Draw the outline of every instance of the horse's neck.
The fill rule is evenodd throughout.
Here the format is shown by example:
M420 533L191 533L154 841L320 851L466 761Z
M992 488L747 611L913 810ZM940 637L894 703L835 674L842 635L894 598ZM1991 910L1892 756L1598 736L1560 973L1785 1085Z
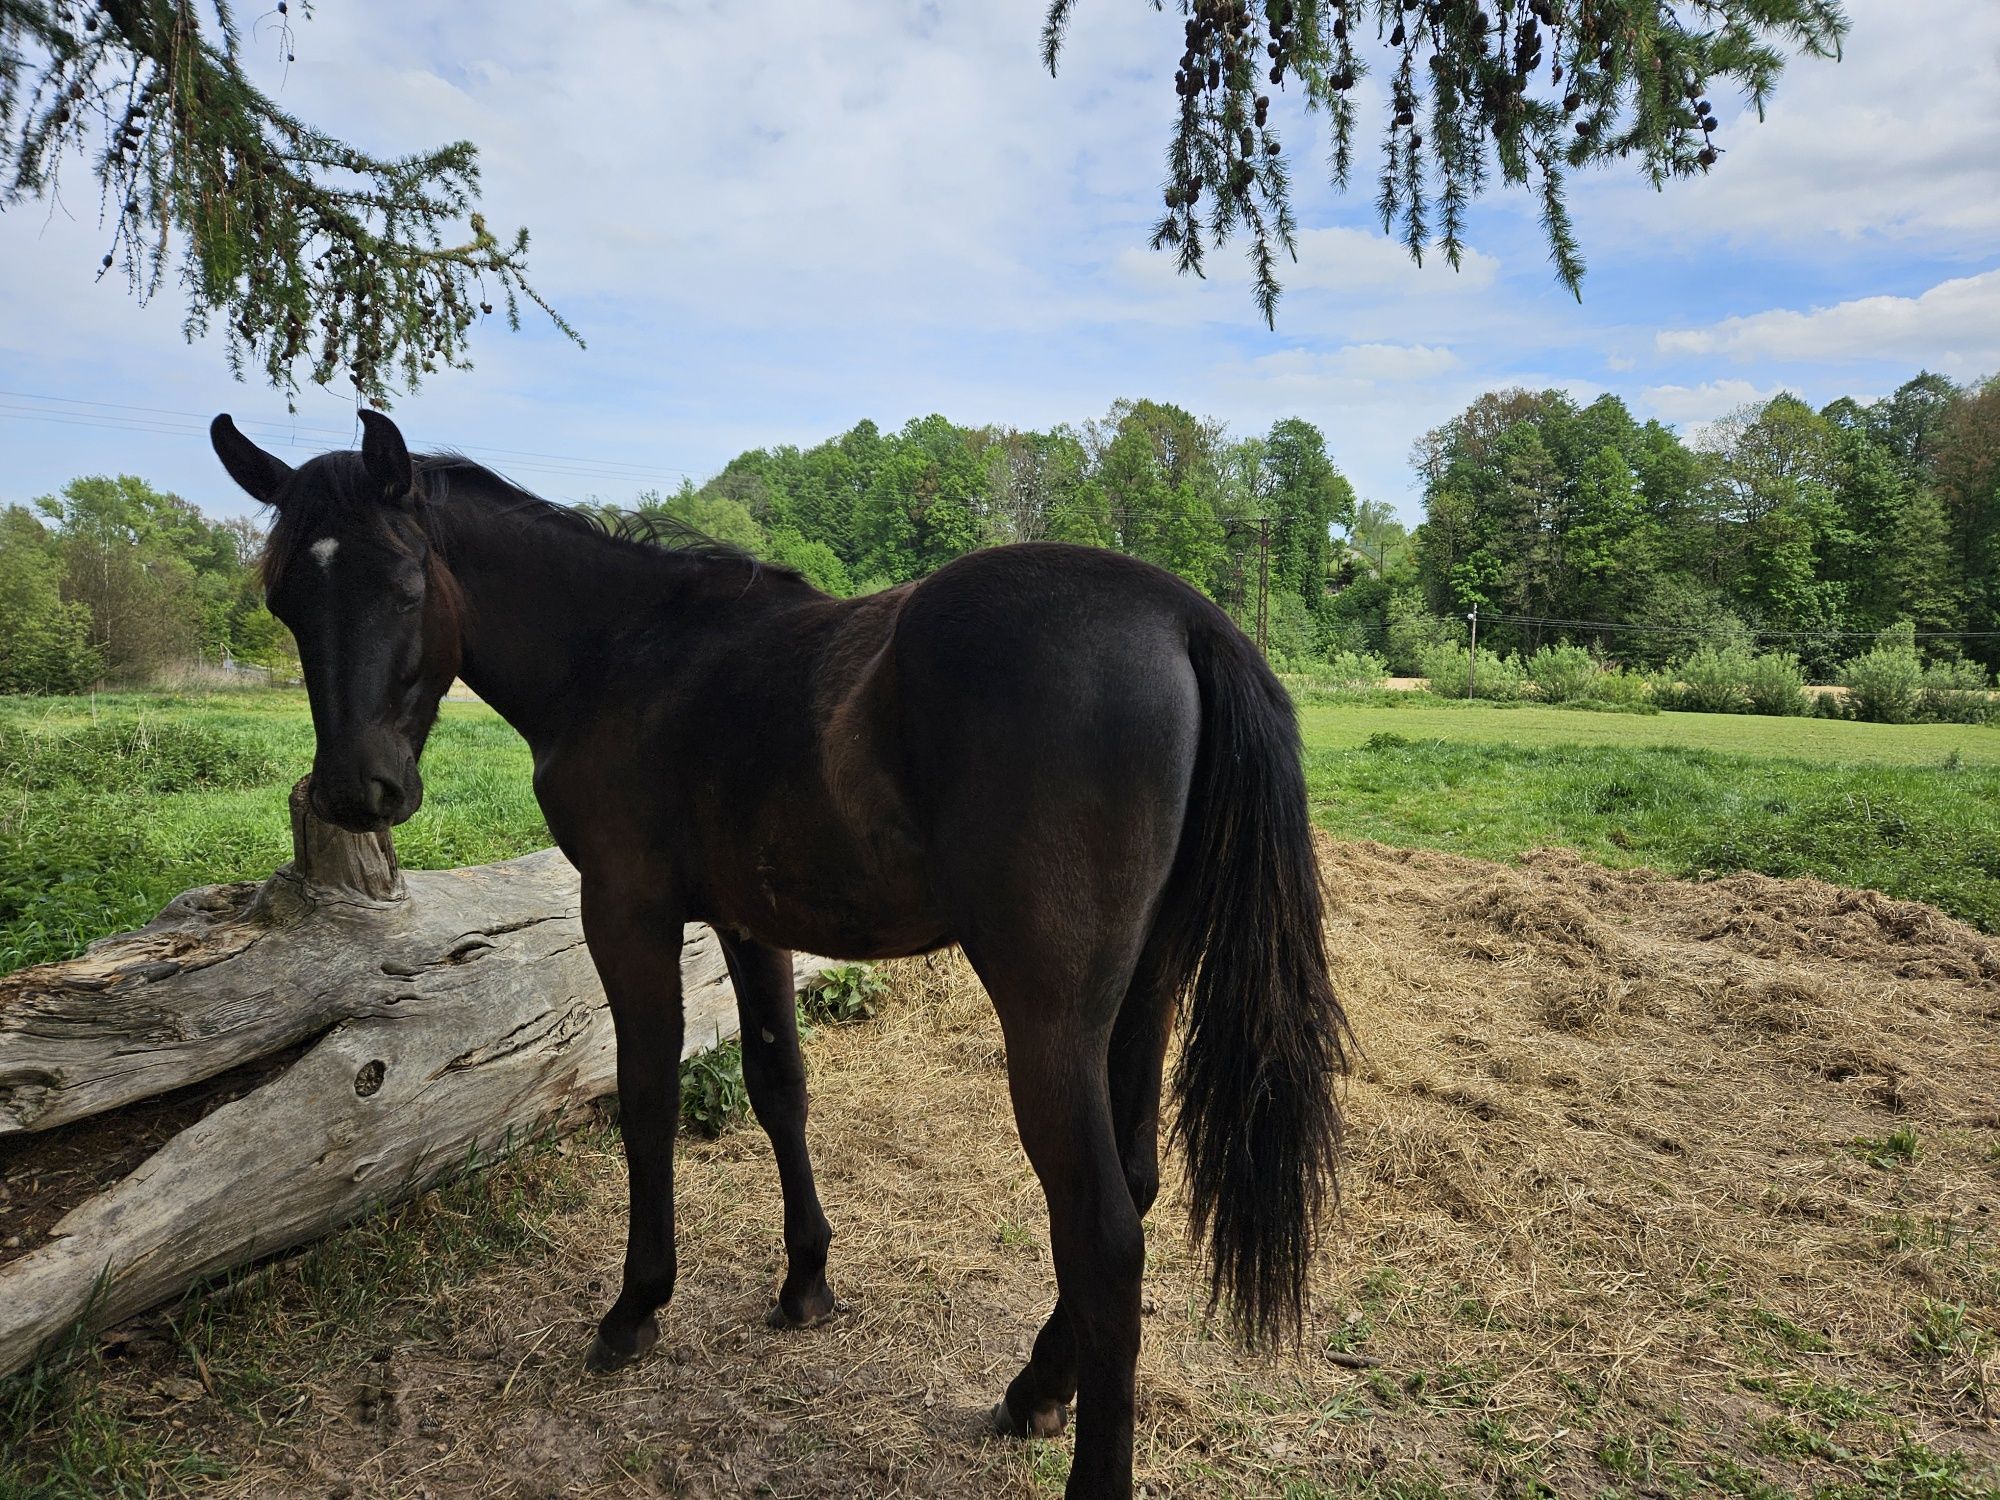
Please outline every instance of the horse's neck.
M607 641L638 615L655 610L672 583L673 559L613 544L589 534L548 525L468 525L453 541L447 561L462 591L463 680L539 752L579 718L583 706L569 701L581 678L595 678Z

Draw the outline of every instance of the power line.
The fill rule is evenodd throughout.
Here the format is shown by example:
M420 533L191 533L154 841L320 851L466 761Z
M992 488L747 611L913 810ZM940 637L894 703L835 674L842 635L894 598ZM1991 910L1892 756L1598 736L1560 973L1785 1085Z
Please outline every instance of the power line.
M1488 613L1482 617L1488 622L1566 629L1684 636L1706 634L1712 627L1698 625L1657 625L1637 623L1596 621L1497 613ZM1747 633L1758 639L1794 639L1817 640L1838 638L1855 639L1874 638L1882 633L1880 629L1845 630L1825 629L1788 630L1747 627ZM1919 639L1971 639L2000 638L2000 630L1983 631L1918 630L1913 633Z
M1256 620L1256 642L1260 651L1267 649L1270 533L1271 516L1260 516L1255 519L1259 529L1258 538L1259 563Z
M662 472L692 475L687 471L667 466L637 465L614 460L513 449L489 445L469 445L464 451L477 451L579 465L595 470L633 469L647 475ZM187 419L199 422L204 430L212 415L182 410L95 401L79 398L0 390L0 398L44 402ZM343 427L318 423L269 419L245 418L238 422L238 427L271 429L285 435L311 431L333 437L352 436L352 425Z
M0 417L166 436L205 436L210 416L188 411L1 390ZM672 466L644 464L468 443L456 449L470 457L493 456L510 468L559 477L639 486L669 477L693 479L693 472ZM288 423L254 418L239 423L262 443L293 448L314 447L302 435L313 434L335 439L351 438L351 430L307 422ZM19 402L45 403L32 407Z

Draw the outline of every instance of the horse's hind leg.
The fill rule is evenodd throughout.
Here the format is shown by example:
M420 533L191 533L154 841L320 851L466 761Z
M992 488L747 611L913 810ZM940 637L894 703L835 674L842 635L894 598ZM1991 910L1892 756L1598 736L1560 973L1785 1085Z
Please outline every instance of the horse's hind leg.
M1019 995L1003 999L1004 984L993 992L1007 1032L1010 1084L1021 1140L1044 1188L1049 1208L1051 1245L1063 1313L1074 1346L1077 1399L1076 1445L1067 1492L1071 1496L1125 1496L1130 1492L1135 1370L1140 1337L1140 1285L1144 1259L1144 1233L1120 1161L1104 1067L1109 1026L1095 1031L1051 1023L1045 1003L1024 1014Z
M1166 992L1156 945L1150 943L1121 1004L1108 1047L1107 1079L1113 1131L1123 1175L1137 1215L1143 1220L1158 1194L1158 1122L1164 1054L1172 1017L1172 995ZM1078 1370L1075 1336L1064 1299L1060 1296L1036 1340L1029 1360L992 1413L995 1428L1019 1437L1048 1437L1060 1432L1067 1422L1067 1405L1076 1395Z
M808 1105L804 1065L799 1044L791 954L718 933L738 998L744 1077L751 1104L773 1147L782 1191L787 1274L766 1320L774 1327L806 1327L831 1315L836 1303L824 1273L832 1233L818 1200L805 1132Z

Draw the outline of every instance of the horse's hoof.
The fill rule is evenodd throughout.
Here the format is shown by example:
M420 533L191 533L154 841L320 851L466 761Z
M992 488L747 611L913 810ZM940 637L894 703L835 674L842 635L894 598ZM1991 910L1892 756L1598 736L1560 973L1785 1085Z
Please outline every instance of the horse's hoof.
M1048 1401L1035 1407L1025 1420L1017 1419L1005 1399L996 1404L989 1415L989 1423L999 1435L1022 1439L1042 1439L1058 1437L1066 1428L1068 1419L1067 1404Z
M836 1298L829 1289L821 1295L806 1301L800 1316L795 1316L785 1308L782 1297L772 1303L764 1316L767 1327L778 1330L802 1330L815 1327L848 1308L848 1304Z
M638 1361L656 1345L659 1335L658 1321L650 1316L635 1332L634 1342L629 1349L621 1349L607 1340L601 1327L596 1335L586 1357L586 1369L592 1374L609 1374Z

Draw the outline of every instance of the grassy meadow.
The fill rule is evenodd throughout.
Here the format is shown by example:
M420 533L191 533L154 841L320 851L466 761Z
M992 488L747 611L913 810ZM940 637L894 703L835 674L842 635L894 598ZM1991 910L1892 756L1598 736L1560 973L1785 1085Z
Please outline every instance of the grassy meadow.
M1602 865L1814 875L1923 900L2000 931L2000 729L1673 714L1619 714L1358 694L1301 704L1312 811L1330 834L1446 853L1327 845L1342 988L1372 1050L1349 1094L1351 1201L1315 1307L1315 1346L1266 1364L1237 1355L1211 1327L1175 1200L1153 1215L1140 1468L1155 1495L1438 1500L1455 1495L1980 1500L1995 1493L1989 1418L2000 1361L2000 1272L1987 1211L2000 1145L1975 1108L1993 1059L1979 990L1906 978L1964 958L1923 924L1835 950L1807 895L1616 876L1564 856L1478 865L1561 844ZM997 1444L969 1435L1047 1305L1049 1266L1038 1191L1013 1139L998 1033L961 958L897 963L875 1022L813 1030L815 1150L840 1229L837 1278L858 1308L826 1334L747 1347L776 1265L776 1197L762 1133L744 1125L681 1150L684 1281L667 1356L609 1383L579 1381L574 1362L622 1243L623 1174L615 1125L548 1142L140 1320L135 1343L52 1360L0 1384L0 1500L109 1495L685 1494L742 1464L778 1494L834 1493L868 1474L882 1493L1053 1496L1062 1486L1068 1443ZM313 752L303 694L0 699L0 970L72 954L98 935L138 925L188 885L261 877L289 857L285 796ZM426 759L427 805L396 837L405 864L431 867L503 858L545 842L522 742L482 704L448 703ZM1734 947L1727 911L1775 900L1760 931L1782 962ZM513 1490L491 1455L536 1432Z
M259 690L188 696L133 693L72 698L0 698L0 971L72 955L96 937L141 925L178 891L201 884L262 878L291 857L287 797L292 783L311 768L313 736L304 692ZM548 837L530 788L530 757L517 735L482 704L447 702L425 758L426 802L419 814L395 833L399 857L410 868L438 868L505 858L547 845Z
M1933 904L1988 931L2000 930L2000 728L1666 713L1643 715L1440 701L1424 695L1365 694L1346 699L1309 695L1300 712L1315 819L1331 833L1504 860L1539 846L1566 845L1610 866L1647 865L1682 876L1748 870L1777 875L1811 874ZM72 955L97 936L141 925L179 890L204 883L260 878L288 858L287 789L310 765L313 738L302 692L248 691L201 696L145 694L0 699L0 971ZM522 742L483 704L448 702L425 759L426 806L395 838L408 867L438 867L510 857L546 843Z
M1807 875L1930 903L1986 931L2000 931L2000 731L1990 726L1877 724L1748 715L1595 713L1544 707L1453 703L1410 694L1304 703L1301 714L1313 814L1333 834L1502 860L1545 846L1568 846L1608 866L1645 866L1688 877L1749 871L1784 877Z

